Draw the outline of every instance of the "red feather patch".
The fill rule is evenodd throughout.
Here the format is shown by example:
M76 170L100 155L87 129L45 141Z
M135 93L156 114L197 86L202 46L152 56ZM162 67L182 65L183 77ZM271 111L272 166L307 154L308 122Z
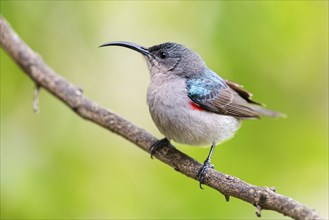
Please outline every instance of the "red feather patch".
M189 104L190 104L190 107L194 110L203 111L203 109L199 106L198 105L191 101Z

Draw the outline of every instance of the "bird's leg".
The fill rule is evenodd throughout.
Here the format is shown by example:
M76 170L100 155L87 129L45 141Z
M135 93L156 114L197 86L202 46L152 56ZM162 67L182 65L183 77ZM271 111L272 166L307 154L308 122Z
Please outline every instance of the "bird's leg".
M202 188L203 190L202 184L204 177L204 175L206 171L210 166L210 168L214 168L214 166L210 163L211 161L211 157L215 147L215 143L213 142L211 146L211 148L207 157L206 160L205 160L203 165L199 171L197 175L199 180L201 190Z
M150 150L151 159L153 159L153 154L159 149L169 144L170 142L167 138L163 138L163 139L158 140L154 143L151 145Z

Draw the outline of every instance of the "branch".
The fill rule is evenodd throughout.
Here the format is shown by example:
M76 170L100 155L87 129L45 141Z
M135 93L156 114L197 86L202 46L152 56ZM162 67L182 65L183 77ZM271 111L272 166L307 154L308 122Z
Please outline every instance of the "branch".
M14 31L2 16L0 16L0 26L1 30L0 41L1 46L34 82L36 86L34 105L35 112L37 109L37 101L38 91L41 86L59 99L69 107L77 114L83 118L99 125L123 137L136 145L148 153L151 145L158 140L143 129L136 126L123 118L108 110L84 96L82 90L59 75L44 62L41 57L26 45ZM274 189L266 187L259 187L245 182L236 177L221 173L213 169L208 169L204 178L204 184L222 193L228 201L230 196L240 199L249 203L256 207L256 215L259 216L262 209L272 210L295 219L321 219L316 211L289 197L275 193ZM197 174L202 165L192 158L181 152L169 144L165 146L155 153L154 157L190 178L197 180Z

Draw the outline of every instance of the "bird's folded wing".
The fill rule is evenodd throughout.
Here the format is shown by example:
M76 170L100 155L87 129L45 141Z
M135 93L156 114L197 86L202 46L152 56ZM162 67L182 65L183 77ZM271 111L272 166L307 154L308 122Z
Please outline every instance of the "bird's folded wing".
M274 111L263 108L261 104L252 100L251 99L252 94L246 90L240 85L234 82L224 80L215 73L209 69L205 69L202 73L197 75L193 78L188 78L186 81L186 88L188 92L188 96L196 105L205 110L219 114L232 116L240 118L259 118L260 116L277 117L285 117L285 115Z
M258 118L259 116L258 112L253 109L249 104L250 103L258 104L250 100L251 93L249 93L236 83L229 82L229 84L225 83L225 81L218 77L213 75L216 73L211 74L206 74L202 75L197 78L187 79L187 89L189 98L197 105L201 107L202 109L216 113L226 115L243 118Z
M243 88L243 86L237 83L227 80L225 80L226 84L232 89L236 92L244 99L249 103L255 104L258 105L263 105L260 103L256 102L251 99L252 95L253 94Z

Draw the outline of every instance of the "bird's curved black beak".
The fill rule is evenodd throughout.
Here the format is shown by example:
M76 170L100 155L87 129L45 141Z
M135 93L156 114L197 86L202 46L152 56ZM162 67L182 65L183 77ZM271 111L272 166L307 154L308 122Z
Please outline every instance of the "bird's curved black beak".
M121 41L115 41L107 43L106 43L99 46L99 47L112 46L120 46L128 48L136 51L146 56L149 56L150 54L150 53L147 48L141 46L134 43Z

